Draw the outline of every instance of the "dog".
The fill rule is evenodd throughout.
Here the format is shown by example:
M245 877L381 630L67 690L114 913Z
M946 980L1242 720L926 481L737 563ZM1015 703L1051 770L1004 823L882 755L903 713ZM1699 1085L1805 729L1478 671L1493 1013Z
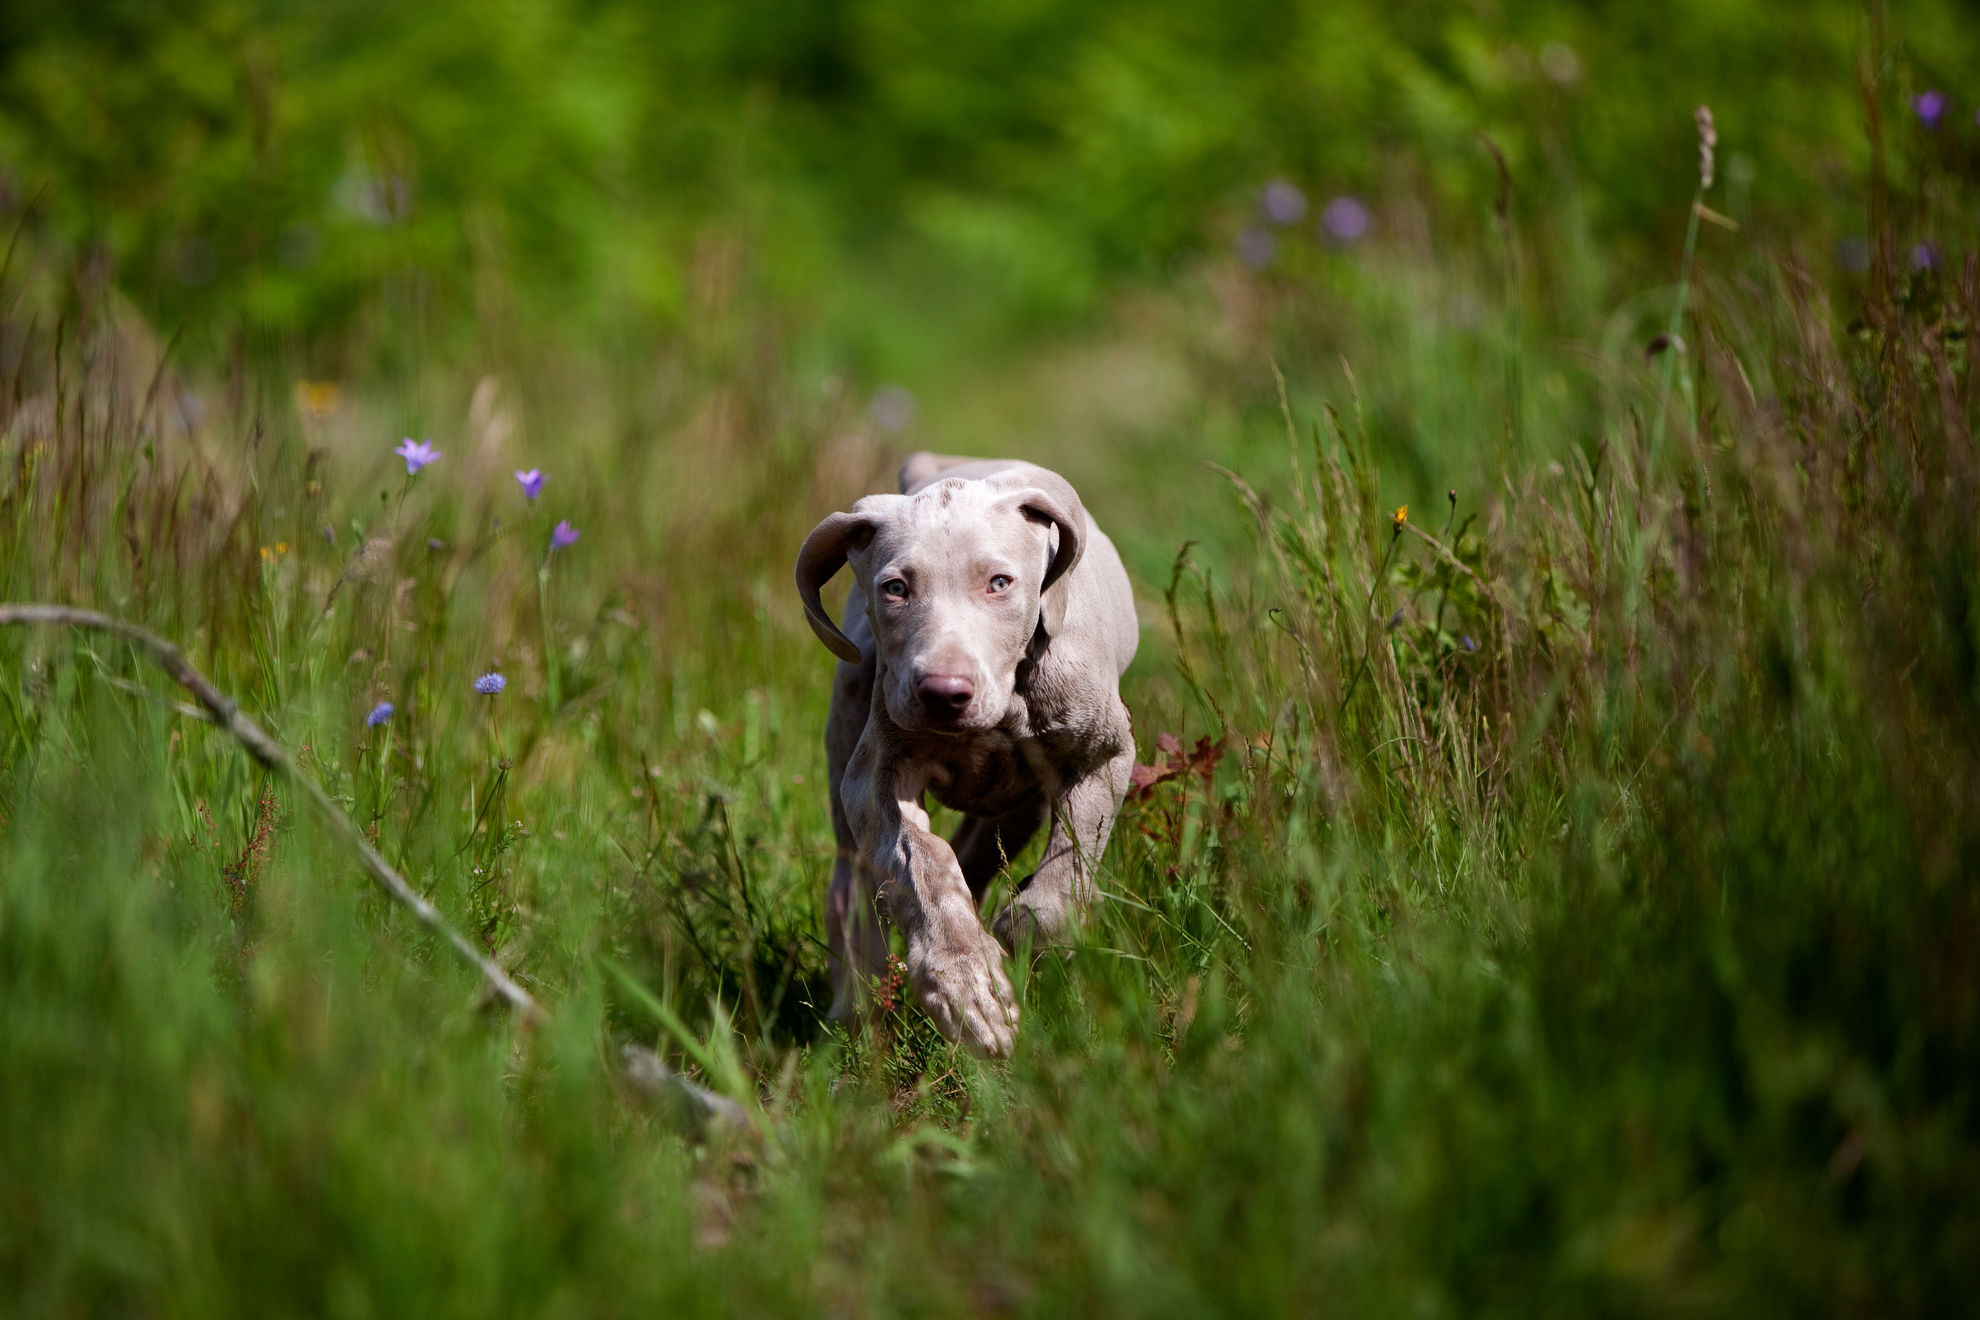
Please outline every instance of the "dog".
M818 523L799 551L794 577L811 628L838 660L825 739L836 855L825 914L837 1020L856 1016L889 955L882 914L905 933L908 982L942 1034L982 1056L1006 1057L1015 1045L1019 1011L1002 959L1022 943L1064 943L1095 896L1093 876L1131 779L1135 747L1118 683L1138 648L1138 626L1130 583L1120 557L1063 476L1026 462L959 458L923 452L910 457L900 472L901 493L872 495ZM1049 821L1044 855L988 929L977 906L990 879ZM840 627L821 604L821 587L848 563L854 578ZM950 841L931 833L925 796L965 815Z

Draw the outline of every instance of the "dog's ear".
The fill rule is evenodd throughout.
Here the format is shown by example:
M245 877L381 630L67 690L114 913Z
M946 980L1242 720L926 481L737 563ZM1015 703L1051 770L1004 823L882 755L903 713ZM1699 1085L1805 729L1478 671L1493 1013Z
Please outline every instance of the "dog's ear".
M818 524L802 544L795 566L795 582L810 625L822 643L840 659L858 665L863 657L856 646L840 629L823 606L820 589L846 564L848 554L869 543L883 515L878 507L867 507L902 500L901 495L863 498L851 512L833 513Z
M1057 636L1063 628L1070 592L1067 578L1083 554L1086 520L1082 504L1070 483L1055 473L1033 467L1021 474L1022 483L1008 498L1024 516L1056 529L1057 543L1043 577L1040 592L1040 621L1048 637Z

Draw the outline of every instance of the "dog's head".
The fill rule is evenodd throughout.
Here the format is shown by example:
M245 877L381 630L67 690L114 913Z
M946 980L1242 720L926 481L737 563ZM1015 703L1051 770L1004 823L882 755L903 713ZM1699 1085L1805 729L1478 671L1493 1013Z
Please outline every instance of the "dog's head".
M894 723L913 730L963 731L993 727L1003 719L1014 693L1018 669L1041 628L1049 639L1064 627L1068 576L1083 551L1085 516L1071 485L1051 472L1027 466L985 478L936 481L914 495L869 495L847 512L830 515L809 535L797 559L796 580L811 626L826 646L847 663L859 663L860 653L824 610L819 591L841 566L849 563L864 593L881 665L879 693Z

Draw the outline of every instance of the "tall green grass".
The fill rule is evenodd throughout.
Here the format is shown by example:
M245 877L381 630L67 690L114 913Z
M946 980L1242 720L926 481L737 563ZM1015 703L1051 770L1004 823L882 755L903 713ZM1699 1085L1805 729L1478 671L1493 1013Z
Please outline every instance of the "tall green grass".
M403 872L544 1001L547 1024L521 1028L246 760L122 646L60 632L0 635L0 1267L21 1313L1155 1312L1951 1311L1975 1284L1976 1077L1980 1077L1980 651L1973 442L1979 272L1956 229L1919 270L1883 229L1875 280L1838 295L1792 252L1701 247L1666 358L1645 360L1648 332L1603 349L1520 340L1521 277L1397 245L1371 248L1343 329L1352 373L1320 351L1298 277L1248 286L1281 320L1221 383L1229 339L1185 310L1159 323L1201 393L1154 437L1060 455L1138 572L1146 641L1126 686L1146 760L1173 772L1128 805L1102 872L1106 902L1078 950L1019 969L1025 1035L1008 1066L962 1058L910 1008L851 1035L826 1025L818 903L831 854L820 743L829 669L790 600L788 559L814 517L884 483L893 454L853 405L770 356L690 346L637 386L559 364L499 382L447 362L330 400L264 363L219 376L179 369L107 300L70 319L23 291L0 410L5 597L96 604L168 633L298 755ZM745 1125L696 1127L622 1077L625 1044L643 1044L745 1107ZM388 451L408 429L446 454L410 482ZM537 578L556 518L583 531ZM552 475L532 506L507 473L534 465ZM1467 456L1428 433L1445 421L1482 440ZM1458 315L1497 287L1503 315Z

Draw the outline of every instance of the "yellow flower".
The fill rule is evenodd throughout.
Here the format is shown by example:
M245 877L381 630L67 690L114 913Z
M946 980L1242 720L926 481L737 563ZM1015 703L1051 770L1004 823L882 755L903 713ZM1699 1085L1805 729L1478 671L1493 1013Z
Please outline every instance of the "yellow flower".
M1396 509L1392 519L1394 530L1399 533L1403 528L1407 520L1408 504L1403 504Z
M342 400L341 390L335 383L300 380L295 383L295 397L298 410L311 420L321 421L336 413L340 409Z

